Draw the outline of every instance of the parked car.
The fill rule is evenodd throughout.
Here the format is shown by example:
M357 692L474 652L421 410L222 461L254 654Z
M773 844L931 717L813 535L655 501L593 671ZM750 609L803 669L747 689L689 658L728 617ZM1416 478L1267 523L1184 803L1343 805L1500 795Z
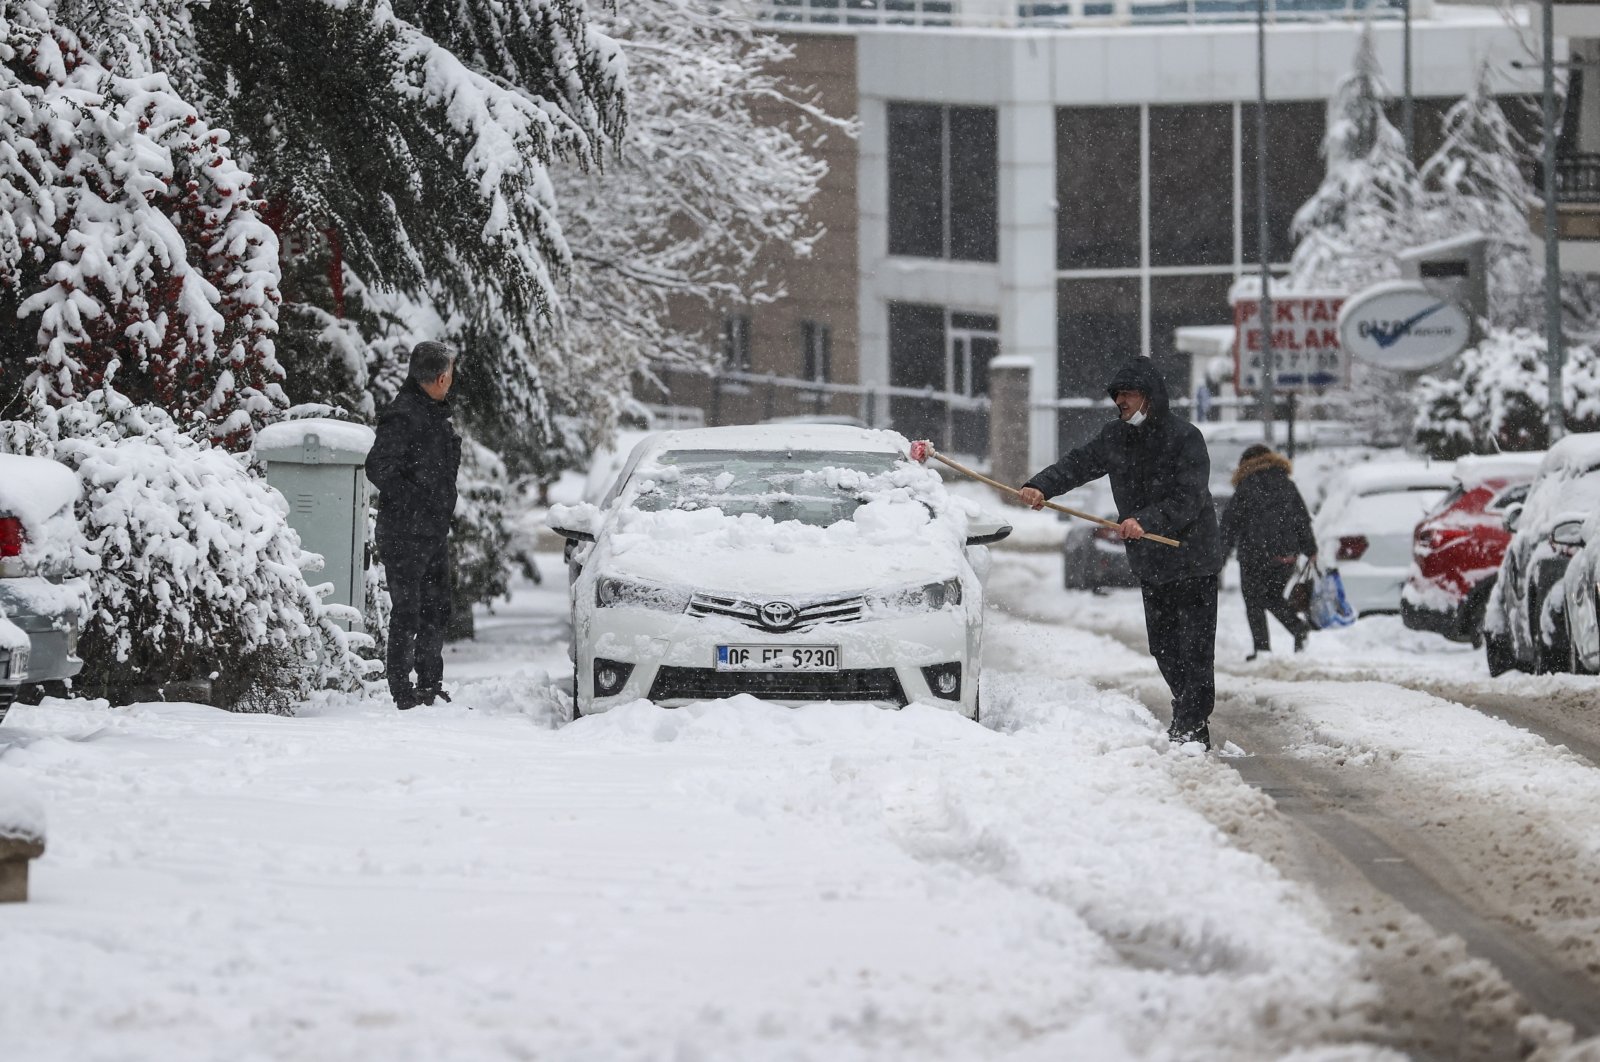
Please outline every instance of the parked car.
M84 543L72 508L81 490L76 474L57 462L42 458L0 453L0 719L18 697L43 684L65 681L77 675L84 663L76 656L79 629L84 617L86 588L72 561Z
M824 700L870 702L897 708L913 701L949 707L971 717L978 711L985 546L1011 532L999 521L973 521L963 502L948 493L937 473L907 461L908 440L892 432L829 425L724 427L661 433L637 446L608 505L555 507L549 516L553 530L585 546L580 572L572 586L576 712L586 715L643 697L667 707L743 693L788 705Z
M1412 536L1419 521L1442 502L1455 482L1450 462L1425 462L1408 459L1368 461L1342 470L1329 481L1326 495L1313 520L1321 564L1339 569L1349 603L1359 615L1400 612L1402 591L1410 572Z
M1401 614L1406 627L1442 634L1452 640L1479 644L1486 606L1512 534L1504 528L1504 514L1511 505L1524 501L1544 452L1463 457L1455 463L1455 485L1437 508L1416 525L1412 545L1412 568L1401 597Z
M1089 590L1097 593L1109 588L1130 588L1140 586L1127 559L1125 544L1117 532L1076 518L1061 516L1069 525L1063 543L1063 587L1069 590ZM1062 504L1109 519L1116 519L1117 513L1108 484L1102 480L1077 489L1060 499Z
M1563 577L1563 593L1569 653L1569 670L1578 674L1600 674L1600 509L1583 526L1580 533L1583 543L1581 550L1570 562Z
M1565 571L1581 545L1581 528L1600 505L1600 433L1580 433L1564 437L1545 454L1524 504L1509 507L1504 520L1512 536L1487 606L1483 629L1486 661L1492 675L1512 669L1541 672L1563 670L1569 665L1565 615L1554 607L1565 602L1560 592Z

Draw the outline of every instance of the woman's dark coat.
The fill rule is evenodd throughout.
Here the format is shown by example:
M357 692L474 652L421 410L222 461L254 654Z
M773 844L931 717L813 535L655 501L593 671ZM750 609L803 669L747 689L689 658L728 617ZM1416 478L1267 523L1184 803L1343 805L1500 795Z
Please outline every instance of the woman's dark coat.
M1282 558L1315 555L1317 548L1310 516L1304 501L1291 479L1292 464L1277 453L1268 453L1242 462L1232 477L1236 492L1228 504L1221 522L1221 536L1223 557L1237 548L1241 567L1258 567L1283 562Z
M1196 427L1171 412L1164 380L1149 358L1137 357L1124 364L1112 378L1107 392L1138 391L1150 398L1147 421L1136 427L1117 419L1105 425L1097 438L1074 450L1030 479L1028 483L1049 498L1101 477L1108 476L1120 519L1136 518L1145 531L1180 540L1180 548L1139 540L1126 542L1129 564L1142 583L1163 584L1214 574L1221 568L1217 518L1209 488L1210 460L1204 438Z

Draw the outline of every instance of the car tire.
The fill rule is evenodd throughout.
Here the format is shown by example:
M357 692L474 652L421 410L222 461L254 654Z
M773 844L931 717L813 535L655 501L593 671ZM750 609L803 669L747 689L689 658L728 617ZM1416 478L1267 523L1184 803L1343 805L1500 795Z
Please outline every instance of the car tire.
M1587 674L1578 650L1576 640L1571 637L1570 632L1567 639L1568 659L1568 672L1577 675Z
M1517 664L1506 638L1485 632L1483 636L1483 644L1487 666L1491 676L1496 677L1516 668Z

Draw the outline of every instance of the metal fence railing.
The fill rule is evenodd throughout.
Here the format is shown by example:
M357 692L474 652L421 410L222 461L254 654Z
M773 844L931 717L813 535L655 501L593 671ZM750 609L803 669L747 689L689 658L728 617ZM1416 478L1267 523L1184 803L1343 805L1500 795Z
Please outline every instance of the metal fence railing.
M777 25L798 24L815 27L895 27L1045 29L1124 25L1197 24L1256 20L1258 11L1257 0L746 0L744 6L756 20ZM1266 16L1270 22L1347 21L1370 18L1401 18L1405 0L1268 0ZM1413 17L1429 17L1432 7L1431 0L1412 4Z
M1555 189L1557 202L1583 203L1600 203L1600 153L1571 153L1557 156L1555 167ZM1544 186L1544 167L1542 161L1536 161L1533 165L1533 186L1536 195L1542 195Z

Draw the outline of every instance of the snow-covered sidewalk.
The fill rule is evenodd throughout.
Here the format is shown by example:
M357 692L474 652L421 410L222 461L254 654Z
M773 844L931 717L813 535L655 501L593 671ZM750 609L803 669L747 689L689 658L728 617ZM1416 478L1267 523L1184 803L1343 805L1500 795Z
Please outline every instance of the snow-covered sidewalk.
M235 716L191 705L150 705L118 710L79 701L16 709L0 731L0 770L27 785L49 809L50 851L34 868L34 903L0 910L0 1017L9 1059L266 1059L1259 1058L1307 1047L1306 1057L1375 1058L1387 1052L1347 1042L1368 989L1353 951L1337 940L1313 897L1234 844L1198 809L1267 815L1268 801L1211 758L1169 750L1158 723L1136 699L1066 679L1063 653L1134 654L1112 642L993 616L983 727L928 706L890 712L840 704L790 712L743 697L669 712L643 703L562 727L549 676L561 679L560 588L527 588L447 664L457 703L400 716L373 704L322 701L295 718Z

